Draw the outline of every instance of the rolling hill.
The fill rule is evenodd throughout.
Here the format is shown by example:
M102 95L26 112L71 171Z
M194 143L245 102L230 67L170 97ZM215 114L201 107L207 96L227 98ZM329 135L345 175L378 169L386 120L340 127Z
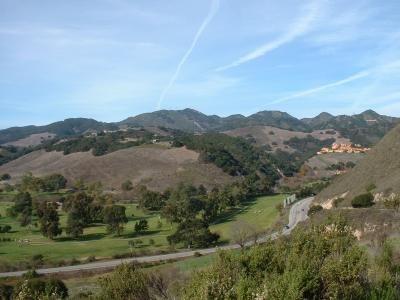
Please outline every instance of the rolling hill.
M35 151L8 163L0 166L0 174L8 173L12 176L14 183L23 173L30 172L36 176L42 176L57 173L64 175L71 184L80 177L86 182L94 182L101 181L106 189L120 189L121 183L130 179L134 185L143 184L151 189L162 191L181 182L192 183L198 185L202 184L206 186L211 187L233 181L233 178L212 164L201 163L198 161L199 153L183 148L170 148L160 145L147 145L120 150L101 156L95 156L90 152L78 152L65 155L61 152L47 152L43 150Z
M317 200L321 201L347 193L344 200L350 201L354 196L365 193L367 186L372 184L376 186L372 193L400 193L400 125L393 129L366 155L364 159L359 162L353 170L348 173L338 177L335 181L318 195Z
M52 123L48 125L42 126L35 126L13 127L6 129L0 131L0 145L5 144L27 138L32 135L43 134L43 133L56 135L60 137L77 135L82 134L89 131L99 131L109 129L117 129L118 127L112 124L100 122L92 119L80 118L71 118L63 121Z

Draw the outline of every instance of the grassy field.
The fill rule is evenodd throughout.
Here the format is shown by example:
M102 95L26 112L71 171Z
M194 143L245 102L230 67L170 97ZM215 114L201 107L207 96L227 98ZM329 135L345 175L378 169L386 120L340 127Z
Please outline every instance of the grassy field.
M109 258L116 254L130 253L128 241L134 239L140 239L143 243L135 251L171 251L170 247L167 242L166 237L174 231L173 226L160 218L159 213L148 214L138 209L135 204L124 204L127 208L126 214L129 220L125 227L123 235L119 237L107 234L105 226L100 224L86 228L82 237L78 240L71 239L64 234L53 241L42 236L38 228L33 225L25 228L21 227L15 219L5 217L5 210L14 203L3 200L0 204L0 226L12 225L12 232L0 235L2 237L12 238L12 242L0 242L0 262L15 262L23 260L29 260L33 255L42 254L46 260L70 260L74 258L81 260L93 255L97 258ZM211 226L212 231L220 233L223 241L229 241L231 237L231 226L238 221L244 221L257 226L260 230L264 230L271 226L278 218L278 213L275 208L276 204L283 200L285 194L267 197L260 197L253 200L224 214L216 223ZM133 227L136 221L145 217L149 223L149 231L140 236L135 236ZM66 222L66 214L60 211L61 224L64 228ZM157 226L160 220L163 227Z

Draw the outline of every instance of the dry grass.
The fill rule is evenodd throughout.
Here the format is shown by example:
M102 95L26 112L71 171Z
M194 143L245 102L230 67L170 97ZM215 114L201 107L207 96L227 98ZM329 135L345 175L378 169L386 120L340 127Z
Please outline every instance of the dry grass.
M347 192L346 199L347 204L355 196L364 193L368 185L372 184L376 184L376 189L373 190L373 194L382 192L387 194L392 192L400 194L400 125L388 133L364 158L356 166L352 171L336 178L333 183L320 193L317 198L319 202Z
M60 152L46 152L42 150L31 153L0 167L0 173L10 173L15 182L24 172L31 172L37 176L41 176L53 173L62 173L71 183L81 177L87 182L101 181L106 189L115 188L119 189L122 182L129 179L135 184L144 184L155 190L163 190L169 186L173 186L182 181L198 185L213 186L230 182L234 179L224 173L218 168L211 164L203 164L198 162L199 153L183 148L169 148L157 145L135 147L121 150L102 156L95 157L89 152L73 153L69 155L64 155Z
M19 147L24 147L35 146L40 145L43 141L51 139L55 137L56 135L52 133L46 132L43 133L33 134L25 138L4 144L5 145L7 145Z
M311 135L315 138L322 140L331 138L335 138L337 142L342 143L347 143L350 141L348 139L340 137L339 133L337 131L334 135L325 133L328 130L320 130L314 131L310 133L295 131L291 131L269 126L250 126L227 131L223 132L231 136L238 137L238 136L243 137L250 135L255 138L257 145L270 145L274 150L279 149L290 152L295 151L291 147L284 144L284 142L294 137L303 138L307 137L307 135Z

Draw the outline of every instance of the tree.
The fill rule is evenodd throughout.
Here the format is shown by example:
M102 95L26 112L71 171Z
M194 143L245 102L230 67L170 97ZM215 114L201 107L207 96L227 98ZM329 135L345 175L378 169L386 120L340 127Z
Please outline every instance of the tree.
M150 294L149 287L150 284L148 275L133 264L124 264L117 267L115 271L110 275L104 277L99 280L99 283L101 287L101 292L98 299L105 300L113 299L118 300L148 300L153 299Z
M208 224L201 220L197 219L191 219L178 224L178 227L175 233L167 237L168 242L171 244L177 244L182 243L186 247L204 248L216 243L219 239L219 235L215 233L211 233L208 227Z
M149 191L145 186L141 186L139 189L139 207L153 211L155 211L159 210L164 206L165 202L165 200L167 197L158 192L154 191Z
M91 196L84 192L79 192L72 195L71 195L65 199L64 203L63 208L65 211L70 212L75 211L73 212L77 215L75 217L80 219L84 225L86 225L90 224L92 220L91 215L91 206L94 200Z
M21 213L25 210L28 209L32 210L32 200L31 196L29 192L19 192L14 198L14 203L13 210L17 213Z
M75 209L74 209L69 212L67 220L66 233L71 236L75 238L76 238L82 235L85 225L85 223L81 216L80 212Z
M134 229L136 233L141 233L147 230L148 230L148 221L144 219L143 219L139 220L139 221L135 223Z
M250 225L246 222L242 221L238 221L232 225L231 231L233 239L233 241L237 244L243 249L246 243L247 242L248 242L252 235L253 230Z
M53 174L48 176L47 176L42 179L43 180L44 190L47 191L58 191L61 189L65 188L67 183L67 179L63 176L59 174Z
M162 215L170 221L180 223L190 219L194 219L204 208L204 203L201 199L197 193L197 189L191 185L186 185L180 184L171 194L162 211Z
M22 177L19 187L21 191L29 191L36 192L43 191L44 189L44 183L42 179L34 176L30 173L27 173L22 176Z
M123 224L128 222L128 220L125 214L125 212L126 208L124 206L116 205L111 205L113 206L109 206L105 207L104 212L104 223L107 224L107 231L110 233L115 233L119 236L122 232L124 228Z
M18 219L20 223L21 226L26 226L31 223L32 209L32 200L31 196L29 192L20 192L15 196L14 201L14 205L11 209L14 215L18 215Z
M43 235L51 239L62 233L62 229L60 227L59 218L57 210L57 204L53 202L47 203L49 202L42 202L38 208L38 213L40 226L40 230Z
M133 189L133 185L132 181L128 180L127 180L121 184L121 189L124 191L129 191Z

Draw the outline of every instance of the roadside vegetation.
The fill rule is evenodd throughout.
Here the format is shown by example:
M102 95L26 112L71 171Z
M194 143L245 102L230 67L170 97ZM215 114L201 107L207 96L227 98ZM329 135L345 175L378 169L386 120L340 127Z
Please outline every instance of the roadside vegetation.
M148 268L137 265L122 265L110 273L90 280L90 290L86 290L74 299L208 299L383 299L390 300L400 298L400 265L395 255L393 243L387 239L374 249L373 255L366 248L359 245L347 221L339 216L318 225L312 225L306 228L296 229L289 237L282 237L275 241L270 241L263 245L252 246L238 251L223 251L213 256L194 258L184 261L152 268Z

